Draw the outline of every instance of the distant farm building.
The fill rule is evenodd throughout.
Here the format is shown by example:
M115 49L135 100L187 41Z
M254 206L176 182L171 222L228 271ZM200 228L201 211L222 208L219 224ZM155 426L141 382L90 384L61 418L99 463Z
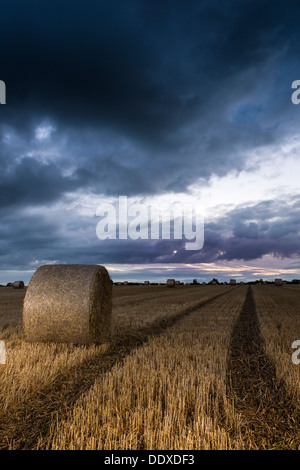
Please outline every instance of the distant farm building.
M175 285L180 285L180 281L175 281Z
M22 281L15 281L12 285L14 289L22 289L26 286L24 286L24 282Z
M150 281L144 281L144 285L149 285L150 283Z
M236 280L234 279L230 279L230 285L236 285Z
M175 279L168 279L167 282L167 287L175 287Z
M278 278L276 279L275 280L275 286L282 286L283 284L283 283L282 279Z

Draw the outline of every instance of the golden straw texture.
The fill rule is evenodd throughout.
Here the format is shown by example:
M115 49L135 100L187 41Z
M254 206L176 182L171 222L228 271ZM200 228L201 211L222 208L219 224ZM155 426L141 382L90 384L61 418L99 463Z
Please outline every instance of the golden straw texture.
M75 265L44 265L37 269L28 286L23 307L23 324L26 337L28 341L54 342L62 342L79 344L104 343L109 339L112 304L112 289L110 277L105 267L96 265Z

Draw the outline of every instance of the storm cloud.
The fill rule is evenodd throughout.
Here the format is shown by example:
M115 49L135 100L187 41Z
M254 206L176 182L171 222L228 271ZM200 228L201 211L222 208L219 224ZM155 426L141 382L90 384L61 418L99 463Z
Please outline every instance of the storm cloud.
M89 215L75 218L71 208L66 209L68 202L88 196L115 197L122 195L148 197L173 193L189 193L191 187L208 188L213 177L224 178L233 172L252 171L260 165L259 152L272 158L272 151L297 136L298 108L291 104L291 83L300 76L298 49L300 37L298 22L300 11L298 2L268 1L190 1L188 5L178 1L137 0L104 2L13 0L2 5L0 21L1 58L1 80L6 81L7 105L0 107L0 217L0 259L2 267L7 270L12 266L24 269L36 261L124 263L196 263L214 260L258 259L267 254L282 257L299 256L299 203L296 193L281 201L266 200L243 207L236 200L236 206L205 226L205 244L201 252L186 252L183 241L174 241L171 246L164 241L106 242L104 248L95 237L95 219Z

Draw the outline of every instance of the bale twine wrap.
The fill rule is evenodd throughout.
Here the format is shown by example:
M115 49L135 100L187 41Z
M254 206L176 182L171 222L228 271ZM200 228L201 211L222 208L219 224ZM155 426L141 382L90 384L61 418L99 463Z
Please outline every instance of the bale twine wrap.
M75 265L44 265L37 269L29 283L24 301L23 312L23 324L26 337L28 341L86 344L93 343L101 344L107 341L110 335L110 325L112 306L112 289L110 277L105 267L96 265Z

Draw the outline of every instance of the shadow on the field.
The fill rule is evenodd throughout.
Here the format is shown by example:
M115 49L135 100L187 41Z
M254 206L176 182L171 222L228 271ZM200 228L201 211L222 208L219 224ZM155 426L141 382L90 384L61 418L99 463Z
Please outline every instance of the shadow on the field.
M300 442L298 425L300 413L293 401L288 395L286 388L283 383L276 379L275 367L265 352L263 340L260 333L259 323L251 287L249 286L244 304L232 333L230 354L228 362L228 388L229 394L234 401L235 411L241 414L243 426L240 430L245 440L245 444L258 449L288 449L297 448Z
M94 384L95 380L100 378L116 364L122 362L126 356L136 348L141 347L149 338L160 334L169 327L185 316L204 307L218 298L232 292L231 289L209 299L195 303L170 317L154 321L151 325L140 329L125 332L111 339L106 351L81 364L70 369L64 375L60 375L45 388L36 392L33 396L29 397L16 409L0 413L0 449L36 449L38 442L47 436L53 418L60 420L66 417L80 396L87 391Z

